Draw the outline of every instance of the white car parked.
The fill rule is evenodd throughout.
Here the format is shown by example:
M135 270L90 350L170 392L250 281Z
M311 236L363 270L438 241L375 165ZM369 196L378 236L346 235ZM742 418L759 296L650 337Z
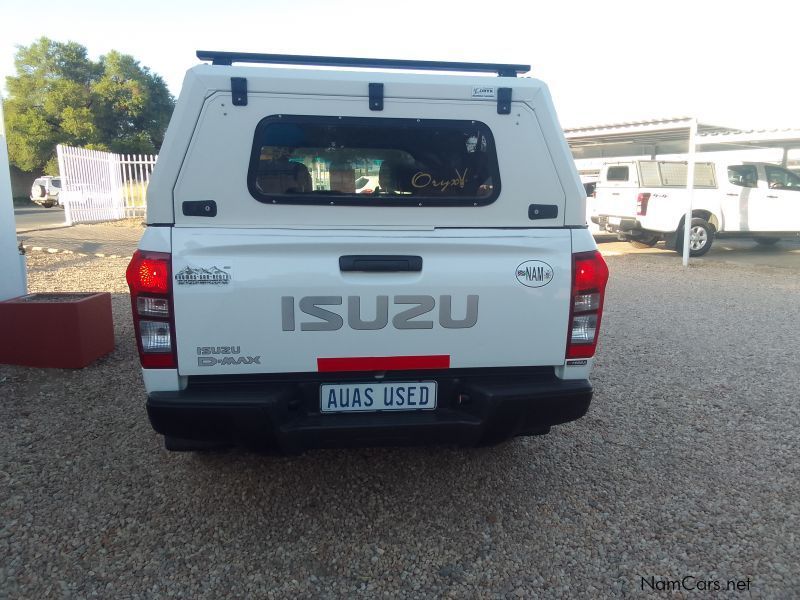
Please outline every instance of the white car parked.
M127 272L150 421L171 449L198 449L218 444L264 445L288 452L322 446L436 443L491 444L513 436L546 433L552 425L576 419L586 413L593 391L588 379L597 343L608 271L585 224L585 194L544 83L516 76L525 66L197 53L214 64L189 69L148 190L147 228ZM371 72L356 67L492 72L500 77ZM233 61L338 66L351 70L296 69L232 66ZM377 181L357 175L365 164L379 171Z
M702 256L711 248L715 235L750 237L760 244L773 245L782 237L795 236L800 232L800 176L778 165L763 163L700 162L696 162L690 245L690 256ZM659 160L640 160L610 163L603 166L595 194L595 214L592 218L603 230L613 232L639 246L651 246L665 239L669 246L682 251L685 214L688 206L688 192L686 188L687 166L686 162Z
M44 176L36 179L32 185L30 199L35 203L47 208L59 205L59 197L61 190L61 181L60 177L50 176Z

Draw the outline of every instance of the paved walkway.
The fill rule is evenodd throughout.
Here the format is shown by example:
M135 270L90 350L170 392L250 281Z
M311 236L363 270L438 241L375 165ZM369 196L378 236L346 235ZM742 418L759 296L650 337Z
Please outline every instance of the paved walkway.
M145 228L127 223L122 224L100 223L98 224L80 224L69 227L53 227L40 229L17 231L17 237L27 251L69 252L81 254L92 255L127 257L134 253Z
M709 252L702 257L690 258L690 264L701 264L707 262L722 262L742 265L776 267L800 270L800 237L787 237L773 246L760 246L751 239L743 238L716 238ZM676 265L681 265L681 257L672 250L667 250L661 242L653 248L637 249L627 242L619 242L612 238L606 237L597 239L599 248L603 255L608 256L634 254L646 254L660 257Z

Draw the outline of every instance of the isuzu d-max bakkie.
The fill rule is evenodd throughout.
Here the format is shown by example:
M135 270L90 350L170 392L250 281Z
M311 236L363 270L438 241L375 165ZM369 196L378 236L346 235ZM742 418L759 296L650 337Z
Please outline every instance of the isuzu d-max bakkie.
M127 272L150 421L171 450L192 450L235 444L292 453L316 447L424 444L490 445L514 436L548 433L550 427L585 415L593 393L588 379L596 347L608 271L585 224L585 194L544 83L520 76L528 66L197 52L206 63L189 69L148 190L147 227Z
M719 159L695 164L689 248L690 256L702 256L709 251L716 235L753 238L759 245L774 245L782 238L796 238L800 233L800 175L776 164L742 162ZM613 233L639 247L651 247L665 239L667 247L683 252L684 221L690 200L687 188L687 163L675 160L611 161L602 167L595 191L595 210L591 219L603 230Z

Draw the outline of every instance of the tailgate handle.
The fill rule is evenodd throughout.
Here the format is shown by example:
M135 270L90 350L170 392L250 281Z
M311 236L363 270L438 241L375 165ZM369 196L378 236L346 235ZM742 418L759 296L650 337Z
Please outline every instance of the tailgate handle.
M530 220L551 219L557 218L558 214L558 205L542 204L530 204L528 211L528 216Z
M184 201L182 204L182 211L185 216L208 217L215 217L217 214L217 206L215 201L211 200L202 200L200 201Z
M345 272L418 272L422 270L422 257L418 256L396 255L346 255L339 258L340 271Z

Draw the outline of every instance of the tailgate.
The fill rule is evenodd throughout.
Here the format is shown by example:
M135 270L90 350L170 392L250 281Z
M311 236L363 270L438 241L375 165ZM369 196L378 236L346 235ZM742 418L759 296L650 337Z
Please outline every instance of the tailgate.
M595 191L595 207L594 214L601 216L613 216L635 218L637 215L637 208L638 188L627 188L617 187L601 188L597 187Z
M364 357L436 357L436 365L454 368L559 365L564 363L571 281L571 235L569 229L506 230L353 231L218 229L172 228L175 323L180 375L315 372L329 359ZM381 257L420 257L398 265ZM373 271L347 270L355 255L356 269L377 268ZM378 257L377 261L363 263L364 257ZM408 265L410 270L390 270Z

